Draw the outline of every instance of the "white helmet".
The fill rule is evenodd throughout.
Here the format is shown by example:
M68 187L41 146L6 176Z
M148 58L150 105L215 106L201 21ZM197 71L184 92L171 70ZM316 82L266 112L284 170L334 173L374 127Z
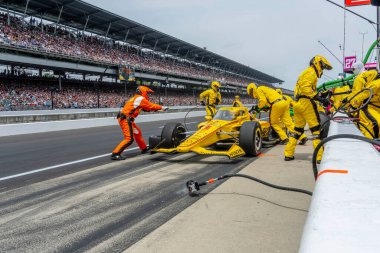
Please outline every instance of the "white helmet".
M359 62L355 62L352 66L353 72L355 75L359 75L360 73L364 72L365 68L364 69L364 64L362 62L358 61Z

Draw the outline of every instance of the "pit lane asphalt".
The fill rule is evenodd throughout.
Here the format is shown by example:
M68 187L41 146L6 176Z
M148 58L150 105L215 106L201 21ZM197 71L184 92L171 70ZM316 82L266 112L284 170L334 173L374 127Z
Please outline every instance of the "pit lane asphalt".
M204 180L224 174L237 172L255 159L244 157L233 160L224 157L208 156L201 156L194 154L183 154L169 155L163 154L141 155L137 149L127 153L128 159L120 162L111 162L108 156L80 163L16 178L0 182L0 252L82 252L86 251L103 252L119 252L127 248L190 205L199 198L188 198L185 183L188 179ZM0 138L0 176L4 177L66 162L109 153L122 138L118 125L80 130L72 130L42 134L25 135ZM146 139L149 135L158 134L166 121L139 123ZM203 118L191 118L188 122L198 121ZM213 189L215 185L206 189L205 193ZM196 124L189 125L194 129Z

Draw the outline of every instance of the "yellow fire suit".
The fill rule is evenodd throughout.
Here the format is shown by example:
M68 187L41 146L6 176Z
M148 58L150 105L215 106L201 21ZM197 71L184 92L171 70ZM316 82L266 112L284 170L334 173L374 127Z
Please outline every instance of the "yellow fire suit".
M318 77L322 75L316 72L319 70L311 66L304 70L301 74L298 79L295 89L295 97L299 101L293 106L294 114L294 126L295 134L290 134L289 142L286 146L284 152L285 157L294 157L295 148L298 140L304 132L304 128L307 123L313 135L313 143L314 149L320 142L320 119L318 111L319 106L317 102L312 99L317 93L316 88ZM323 151L322 148L318 153L317 160L321 160Z
M206 107L206 111L208 116L210 116L214 117L214 116L216 113L216 105L218 105L222 101L221 97L221 93L219 91L215 91L215 90L211 88L205 91L200 94L200 101L204 101L205 97L206 99L206 103L205 101Z
M359 118L361 123L364 127L359 124L359 128L366 137L371 138L380 138L380 78L364 85L363 89L368 88L372 89L373 95L368 104L368 105L359 111ZM357 108L361 106L370 96L370 92L367 91L362 92L352 99L350 103L352 107Z
M332 112L339 108L342 104L342 101L350 95L350 90L351 90L350 86L346 85L344 86L335 88L333 92L333 93L337 95L333 95L331 98L334 106L329 110Z
M264 86L259 86L253 93L254 98L258 99L258 107L261 108L267 106L271 108L269 117L271 126L276 132L279 136L282 141L287 139L288 137L287 135L280 125L281 121L284 123L289 132L294 132L294 125L289 113L289 103L283 100L281 95L277 93L274 89Z
M282 95L283 99L287 102L288 102L289 106L289 108L293 108L296 102L293 99L293 98L287 95L283 94L281 89L277 89L276 91L281 95ZM299 139L301 143L303 142L302 141L306 138L307 138L305 133L302 133L302 134ZM307 139L306 141L301 145L305 145L303 144L306 143Z
M294 106L297 102L292 99L293 98L287 95L283 95L283 99L287 102L288 102L290 108L293 108L294 111ZM305 133L302 133L302 134L299 139L301 141L306 138L307 138ZM306 143L305 141L304 143ZM304 145L303 143L302 145Z
M348 96L348 100L350 99L363 89L364 89L366 85L375 80L378 75L378 74L377 70L371 70L363 72L356 77L354 81L352 91L350 95Z
M286 95L282 94L284 95L282 95L284 100L287 102L288 102L289 106L289 107L293 107L295 102L294 101L290 96Z

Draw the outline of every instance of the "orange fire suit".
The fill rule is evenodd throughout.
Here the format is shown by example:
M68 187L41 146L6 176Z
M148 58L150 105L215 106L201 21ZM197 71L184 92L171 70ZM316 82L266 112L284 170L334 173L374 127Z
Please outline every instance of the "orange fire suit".
M119 143L117 147L113 150L112 154L121 154L126 148L132 144L135 139L140 149L143 150L147 148L144 140L143 139L141 131L138 126L134 122L135 118L136 118L141 110L148 111L154 111L161 110L163 106L156 104L152 103L144 97L137 94L127 102L121 111L118 116L118 122L122 130L124 136L124 140Z

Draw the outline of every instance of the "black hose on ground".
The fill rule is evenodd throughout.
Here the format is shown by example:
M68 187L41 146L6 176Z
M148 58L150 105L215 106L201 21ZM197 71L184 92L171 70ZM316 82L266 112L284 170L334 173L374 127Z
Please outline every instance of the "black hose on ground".
M306 194L312 196L313 192L307 190L289 187L281 186L269 183L260 179L248 175L242 174L227 174L217 178L213 178L204 182L199 183L195 181L191 180L187 181L186 185L188 189L190 197L191 196L197 196L200 189L200 186L202 186L213 183L217 181L226 179L232 177L240 177L252 180L267 186L277 189L287 191L296 192Z

